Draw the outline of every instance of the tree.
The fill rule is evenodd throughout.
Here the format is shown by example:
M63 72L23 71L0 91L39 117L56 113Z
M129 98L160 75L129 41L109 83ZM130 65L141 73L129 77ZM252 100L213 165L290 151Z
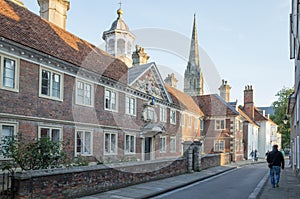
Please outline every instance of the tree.
M285 87L279 91L275 96L278 97L277 101L273 101L272 105L274 109L274 115L271 116L271 118L278 126L278 132L281 133L282 137L282 148L290 148L290 118L287 114L288 104L289 97L293 92L294 91L293 88L287 88ZM287 124L284 124L284 120L287 116L288 117L288 121Z

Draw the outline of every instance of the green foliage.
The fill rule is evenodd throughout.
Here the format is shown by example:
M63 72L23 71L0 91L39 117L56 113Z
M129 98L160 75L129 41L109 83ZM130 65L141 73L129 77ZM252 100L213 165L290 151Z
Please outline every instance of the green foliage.
M291 88L285 88L285 87L279 91L275 96L279 98L275 101L274 101L272 105L274 109L274 115L271 116L271 118L278 126L278 130L282 135L282 148L290 148L290 118L291 117L287 116L288 103L289 97L293 92L293 89ZM288 117L288 123L286 124L283 122L286 116Z
M68 164L68 158L66 153L61 149L62 143L53 141L48 138L43 138L36 140L32 140L26 139L21 133L16 136L9 136L2 140L2 153L3 157L7 159L3 168L3 169L8 170L13 173L18 166L23 170L35 170L53 168L57 168Z
M89 161L88 161L87 157L79 155L78 155L76 159L75 160L75 165L80 166L88 166L89 165Z

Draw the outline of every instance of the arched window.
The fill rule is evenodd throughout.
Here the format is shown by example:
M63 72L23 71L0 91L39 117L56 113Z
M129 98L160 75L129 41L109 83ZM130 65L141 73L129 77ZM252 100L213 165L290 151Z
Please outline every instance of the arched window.
M114 39L110 39L108 43L107 52L112 55L114 55L115 47L115 40Z
M117 54L120 55L125 54L125 41L123 39L119 39L117 42Z

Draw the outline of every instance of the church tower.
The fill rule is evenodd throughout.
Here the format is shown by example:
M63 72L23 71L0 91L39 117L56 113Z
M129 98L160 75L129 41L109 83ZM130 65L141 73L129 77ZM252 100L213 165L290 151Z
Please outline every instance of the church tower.
M130 31L127 25L123 20L122 18L123 12L121 8L117 10L118 17L113 23L110 29L104 32L102 37L106 44L106 52L115 57L118 58L124 62L128 67L132 67L132 50L133 44L135 40L135 36Z
M189 95L192 96L196 96L203 95L204 93L203 83L204 85L203 79L203 75L200 66L199 56L198 39L196 24L196 15L194 15L194 19L192 35L190 49L189 60L184 75L184 92Z

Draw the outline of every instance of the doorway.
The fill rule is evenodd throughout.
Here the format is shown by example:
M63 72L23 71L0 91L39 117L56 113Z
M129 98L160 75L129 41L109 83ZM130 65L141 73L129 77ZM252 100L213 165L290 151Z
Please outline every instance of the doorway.
M150 137L145 137L145 143L144 148L145 146L144 151L145 155L144 158L145 156L144 160L151 160L152 144L152 139L154 138Z

